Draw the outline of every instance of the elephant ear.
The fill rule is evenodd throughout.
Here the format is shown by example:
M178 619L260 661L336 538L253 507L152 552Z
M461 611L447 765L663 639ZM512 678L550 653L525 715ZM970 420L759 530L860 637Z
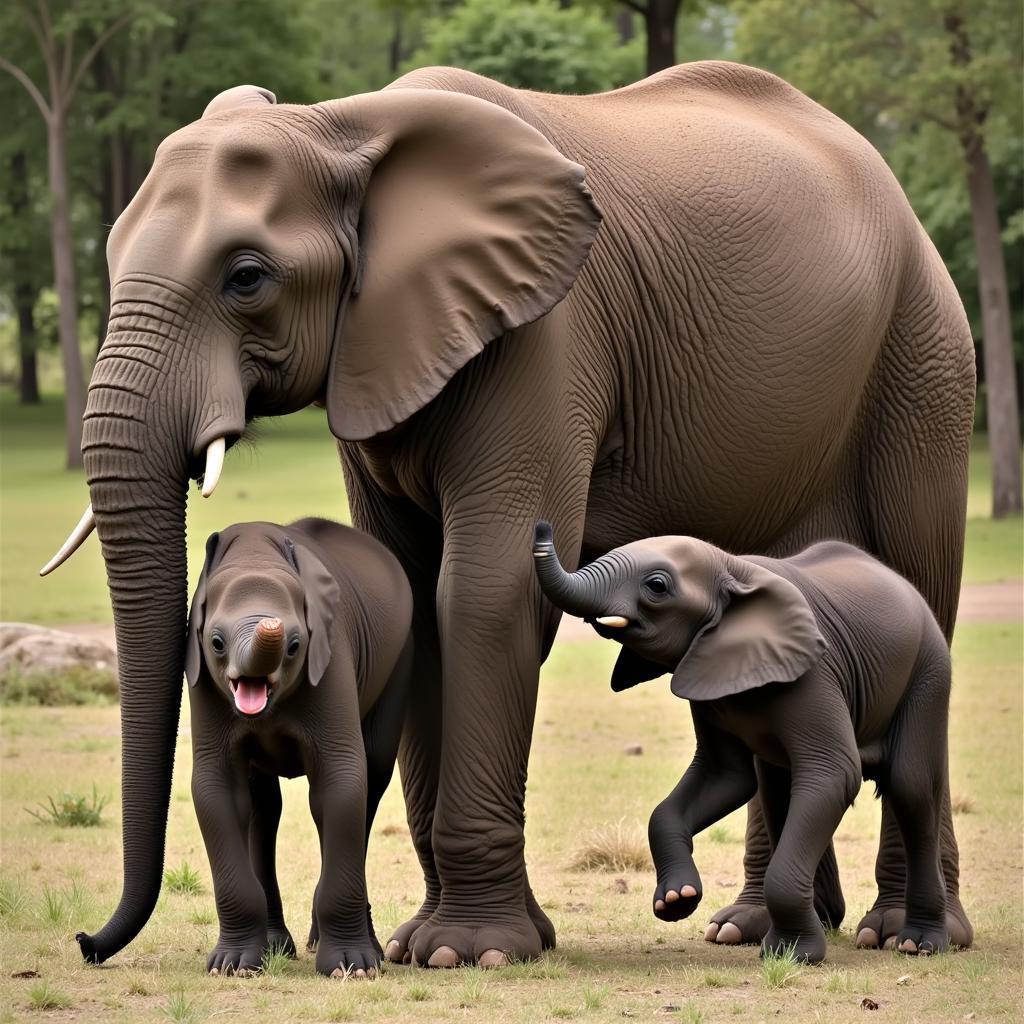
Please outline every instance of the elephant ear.
M611 689L615 692L620 692L641 683L649 681L667 673L669 669L662 665L657 664L637 654L623 646L614 667L611 682Z
M327 382L326 402L331 433L342 440L363 440L403 422L433 399L451 377L491 341L544 315L567 294L586 258L600 223L600 214L584 182L584 169L561 154L541 133L505 108L465 94L430 90L397 89L323 105L335 115L340 131L351 137L353 119L370 128L371 138L358 153L371 162L358 229L359 262L356 284L340 319Z
M296 544L292 549L304 590L306 623L308 632L307 673L312 686L318 685L328 666L331 656L331 630L342 597L337 581L315 554L303 544Z
M188 618L186 634L186 647L184 669L186 678L190 687L194 687L199 680L204 664L201 641L201 635L205 620L207 585L207 580L216 560L220 538L220 533L214 532L208 538L206 544L206 556L193 599Z
M275 94L264 88L251 85L240 85L223 91L211 100L201 115L205 118L239 108L258 106L273 105L277 103Z
M730 576L725 580L714 615L695 637L673 674L671 688L677 696L692 700L713 700L775 682L792 682L809 670L821 657L826 647L810 605L797 587L776 573L755 563L733 560L742 566L740 579Z

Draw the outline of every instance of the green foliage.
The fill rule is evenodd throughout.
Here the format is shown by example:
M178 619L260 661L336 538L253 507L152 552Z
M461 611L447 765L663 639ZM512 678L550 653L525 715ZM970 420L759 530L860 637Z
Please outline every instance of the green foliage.
M762 953L762 975L767 987L771 989L780 989L789 985L798 978L800 970L799 963L796 957L794 946L788 946L780 952L770 950Z
M108 801L108 796L98 797L97 785L93 784L91 797L64 792L56 802L52 796L47 798L49 806L40 805L40 811L25 808L28 813L44 824L54 824L60 827L97 827L101 825L101 814Z
M170 892L179 894L190 895L196 895L202 892L203 888L200 876L189 864L186 860L183 860L179 868L168 868L164 874L164 883Z
M493 0L467 0L460 6L437 16L426 25L424 45L411 57L410 68L432 65L451 65L467 69L516 87L558 93L590 93L604 91L634 80L642 76L642 54L638 40L623 46L611 22L596 11L576 6L562 8L553 0L518 0L505 4L495 4Z
M18 880L5 876L0 876L0 919L9 922L19 916L26 906L27 898L24 887Z
M13 670L0 674L0 706L76 706L117 703L118 698L118 688L116 676L111 672L77 666L57 672L39 672L23 673Z
M177 990L170 995L165 1006L160 1009L161 1015L173 1024L199 1024L203 1016L198 1005L185 994L184 990Z

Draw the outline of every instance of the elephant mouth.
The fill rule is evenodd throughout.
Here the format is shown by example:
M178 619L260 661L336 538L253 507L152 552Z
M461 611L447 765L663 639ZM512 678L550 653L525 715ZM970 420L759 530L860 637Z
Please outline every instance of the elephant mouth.
M229 680L237 710L247 716L257 716L267 708L273 687L267 677L242 677Z

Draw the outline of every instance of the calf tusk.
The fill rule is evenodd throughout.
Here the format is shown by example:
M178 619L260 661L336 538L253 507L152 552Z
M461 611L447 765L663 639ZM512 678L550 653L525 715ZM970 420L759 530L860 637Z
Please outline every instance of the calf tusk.
M91 504L86 509L79 522L59 550L48 563L39 570L39 576L45 576L58 567L72 555L95 529L95 520Z
M603 616L595 618L595 622L606 627L619 628L623 628L628 626L629 622L628 618L622 616L612 615L610 616Z
M218 484L223 466L226 448L225 437L218 437L209 444L206 453L206 462L202 482L201 493L204 498L211 496Z

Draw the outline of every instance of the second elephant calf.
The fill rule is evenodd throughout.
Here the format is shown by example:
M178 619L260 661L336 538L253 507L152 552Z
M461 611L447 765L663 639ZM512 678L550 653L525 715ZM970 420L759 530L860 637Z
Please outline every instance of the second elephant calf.
M623 644L611 681L617 691L670 672L672 692L690 702L697 744L694 760L674 790L653 812L648 833L658 876L653 913L666 921L689 917L701 899L701 881L692 858L693 836L759 794L773 849L763 888L772 926L761 948L777 952L792 946L800 959L819 963L827 952L825 935L814 906L814 874L863 778L872 779L898 822L906 849L906 917L896 943L907 954L947 949L946 892L937 854L942 802L947 796L947 721L952 668L945 638L923 597L907 581L855 546L833 541L815 544L792 558L738 557L691 537L660 537L626 544L574 573L564 572L555 553L549 525L538 523L533 551L541 588L555 605L592 623L600 634Z
M371 537L335 523L310 517L286 526L260 522L237 524L209 538L205 563L190 613L186 654L194 758L192 792L213 875L220 934L206 965L211 974L257 971L268 948L294 953L295 947L284 921L275 868L275 842L281 811L280 777L308 776L311 808L320 838L322 865L314 900L309 948L316 948L316 970L324 975L371 974L383 956L372 927L364 874L366 843L377 805L391 778L404 719L411 650L412 596L398 561Z

